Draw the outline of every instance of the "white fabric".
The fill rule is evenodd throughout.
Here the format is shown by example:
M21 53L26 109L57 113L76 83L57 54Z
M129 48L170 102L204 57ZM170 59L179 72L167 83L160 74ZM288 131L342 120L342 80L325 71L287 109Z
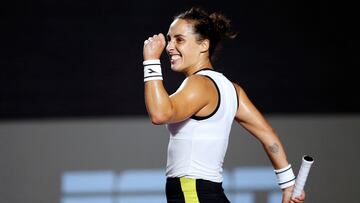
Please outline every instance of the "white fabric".
M274 170L276 174L278 182L279 185L281 189L283 189L291 186L295 184L295 176L292 169L291 165L289 163L289 165L281 169Z
M147 60L143 62L144 68L144 82L150 81L153 80L163 80L161 66L160 61L159 59L155 59L153 60Z
M231 82L224 76L220 73L210 70L202 70L196 74L206 75L213 79L218 87L220 92L220 105L216 113L209 118L202 120L197 120L190 118L181 122L173 124L168 124L167 127L170 132L170 138L168 148L166 175L168 177L184 177L209 180L215 182L222 182L223 161L227 149L229 136L231 128L237 109L237 96L235 88Z

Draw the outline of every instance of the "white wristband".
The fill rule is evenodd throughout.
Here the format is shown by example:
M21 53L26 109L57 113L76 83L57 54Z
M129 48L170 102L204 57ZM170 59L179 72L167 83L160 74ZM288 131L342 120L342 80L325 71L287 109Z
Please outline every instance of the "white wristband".
M291 186L295 184L295 179L296 179L291 166L289 163L289 165L281 169L274 170L277 177L278 183L281 189L283 189Z
M161 64L159 59L154 59L156 60L147 60L143 62L144 68L144 82L154 80L163 80L161 69Z

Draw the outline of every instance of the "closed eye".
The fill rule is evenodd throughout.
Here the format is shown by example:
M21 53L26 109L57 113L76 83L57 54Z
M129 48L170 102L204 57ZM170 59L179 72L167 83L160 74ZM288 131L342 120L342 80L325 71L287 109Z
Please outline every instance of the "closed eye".
M183 43L185 40L184 35L180 34L178 34L174 36L175 39L177 43ZM167 42L170 42L172 40L170 35L167 35L166 38Z
M179 37L180 38L176 38L177 43L181 43L184 42L184 39Z

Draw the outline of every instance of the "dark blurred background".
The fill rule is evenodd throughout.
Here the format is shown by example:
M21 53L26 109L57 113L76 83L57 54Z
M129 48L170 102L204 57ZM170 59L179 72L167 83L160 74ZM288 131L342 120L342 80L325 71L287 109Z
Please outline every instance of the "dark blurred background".
M193 6L199 6L210 11L220 11L230 18L240 35L234 40L224 42L215 67L244 88L254 103L266 116L280 137L286 149L288 159L297 173L301 156L308 154L316 158L306 186L308 203L341 202L356 203L360 173L345 173L349 171L360 171L358 159L360 139L360 101L358 79L356 70L359 66L359 26L358 7L347 1L287 1L283 0L251 1L162 0L142 1L69 1L43 0L35 1L15 0L0 2L0 203L74 203L73 198L78 198L77 203L95 203L98 194L109 200L100 202L135 202L119 200L129 197L128 193L111 188L106 193L69 193L63 188L67 185L63 179L67 173L109 171L117 177L125 177L129 172L156 170L164 180L168 134L164 126L153 126L146 116L143 93L142 45L145 39L160 32L166 33L174 15ZM272 167L259 143L242 128L234 123L227 155L223 168L232 173L238 168L255 167ZM174 92L181 83L183 76L170 70L167 56L163 53L162 60L165 86L170 93ZM274 192L280 192L275 183L275 189L255 191L247 186L240 190L226 190L227 193L250 194L251 203L271 203L266 198ZM154 193L144 193L140 188L146 181L137 177L132 195L149 199L149 195L159 196L165 203L165 197L162 183ZM246 202L239 199L232 202ZM92 186L98 186L98 180Z
M351 71L359 67L358 13L355 6L345 2L314 1L310 2L298 1L204 1L108 1L70 1L40 0L38 1L10 1L1 3L0 70L0 119L68 117L103 117L141 115L146 115L143 93L142 44L147 37L160 32L166 33L174 15L193 6L199 6L210 11L220 11L230 18L239 35L235 40L224 42L219 58L215 63L216 67L232 80L241 84L257 107L264 113L322 113L360 113L357 76ZM182 74L170 72L168 58L163 54L163 68L166 87L170 93L174 92L183 79Z

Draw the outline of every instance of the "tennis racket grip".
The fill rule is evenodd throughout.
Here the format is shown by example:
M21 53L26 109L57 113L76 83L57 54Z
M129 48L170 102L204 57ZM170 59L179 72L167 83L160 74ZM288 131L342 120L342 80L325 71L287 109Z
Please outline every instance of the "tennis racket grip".
M304 188L309 172L314 160L312 157L305 155L302 159L302 163L297 177L295 183L294 189L293 191L292 198L298 197L300 196L302 191Z

